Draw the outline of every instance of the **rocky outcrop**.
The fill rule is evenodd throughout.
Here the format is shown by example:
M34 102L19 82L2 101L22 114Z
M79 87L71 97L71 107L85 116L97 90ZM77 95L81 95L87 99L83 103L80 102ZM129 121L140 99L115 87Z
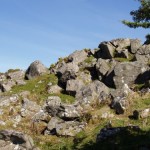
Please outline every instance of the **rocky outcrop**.
M13 128L20 129L20 123L24 121L31 126L34 126L39 134L62 136L76 136L76 134L84 130L88 122L93 125L94 121L99 123L103 120L114 119L117 115L122 114L128 115L129 112L133 103L128 97L132 97L135 93L141 95L149 92L150 84L149 85L150 75L150 44L141 44L140 40L136 39L129 39L118 39L100 43L97 50L86 50L76 51L64 59L61 59L48 70L39 60L32 63L25 72L20 70L10 71L0 75L0 91L3 96L0 96L0 116L1 114L0 126L4 127L8 124L12 124ZM0 135L4 135L5 139L0 140L5 149L18 148L23 149L35 149L33 143L30 138L23 134L15 131L2 131ZM97 142L113 137L120 133L129 127L113 127L109 123L107 127L101 130L97 137ZM143 109L132 111L133 113L132 119L144 119L149 117L150 111L149 107ZM65 103L64 100L66 96L73 98L74 102L73 103L69 102ZM49 73L53 73L58 80L53 82ZM33 89L31 85L28 92L27 86L23 85L27 83L33 83ZM23 143L18 143L13 141L14 137ZM135 86L141 86L142 83L142 88L135 90ZM11 90L15 85L19 85L17 89ZM3 119L5 115L8 115L9 120ZM16 95L12 94L17 90L20 92ZM5 96L5 94L9 94L12 96ZM35 78L37 79L32 81L31 80ZM4 109L7 108L7 113ZM48 74L45 76L41 75Z

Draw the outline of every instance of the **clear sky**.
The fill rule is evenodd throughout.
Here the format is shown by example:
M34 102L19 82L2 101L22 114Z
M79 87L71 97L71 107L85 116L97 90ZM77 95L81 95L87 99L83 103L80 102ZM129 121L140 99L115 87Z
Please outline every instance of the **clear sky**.
M25 69L35 60L39 60L49 68L50 64L56 62L59 57L64 57L70 54L75 50L80 50L84 48L97 48L99 43L103 41L111 40L117 38L140 38L143 42L145 36L148 32L148 29L131 29L121 23L122 19L131 19L129 12L132 10L136 10L139 6L138 2L134 0L0 0L0 72L4 72L11 68L15 69L16 68Z

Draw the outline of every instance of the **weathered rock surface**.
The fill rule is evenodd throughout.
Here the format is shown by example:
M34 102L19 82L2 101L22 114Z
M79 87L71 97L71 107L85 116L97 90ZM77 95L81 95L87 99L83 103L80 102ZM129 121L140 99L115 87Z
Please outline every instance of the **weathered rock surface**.
M41 62L37 60L38 61L33 61L35 62L31 63L29 67L26 71L25 76L27 79L31 79L44 74L47 73L48 70L47 69Z
M123 84L128 84L126 85L130 86L136 83L143 83L147 80L148 80L150 76L149 67L146 65L142 63L138 62L121 62L123 63L119 63L115 66L114 71L114 75L113 80L116 88L123 88L121 87L125 85Z
M3 150L39 150L39 148L36 148L31 137L27 135L20 132L19 132L12 130L1 130L0 133L0 147L1 147L0 149Z
M19 71L10 72L6 73L7 78L9 79L16 80L20 80L24 79L25 75L25 72L22 70L17 70Z
M16 103L19 99L18 95L14 95L10 96L4 96L0 97L0 106L4 107L5 106L9 106L11 102L12 103Z
M76 93L76 97L77 101L79 101L81 103L85 104L89 104L95 102L101 101L101 99L100 95L103 91L106 95L109 95L109 88L103 83L97 80L95 81L94 81L88 85L87 85L82 88Z
M25 97L22 101L22 107L20 111L22 117L26 117L31 118L34 116L35 113L36 115L37 111L38 113L41 108L38 104L37 106L37 103L29 100L26 98Z
M83 84L82 80L76 79L74 80L69 80L67 81L66 90L68 93L74 96L77 92L78 91L84 86L84 82Z
M82 62L87 58L88 54L85 50L80 50L82 51L76 51L72 53L72 54L68 56L68 60L69 62L73 62L77 64L81 62Z
M49 122L46 131L45 129L45 134L55 135L62 136L74 136L78 133L83 130L86 124L82 122L72 121L64 121L57 118L51 118L50 122Z
M147 108L143 110L135 110L133 113L133 118L138 119L142 118L146 118L150 116L150 108Z

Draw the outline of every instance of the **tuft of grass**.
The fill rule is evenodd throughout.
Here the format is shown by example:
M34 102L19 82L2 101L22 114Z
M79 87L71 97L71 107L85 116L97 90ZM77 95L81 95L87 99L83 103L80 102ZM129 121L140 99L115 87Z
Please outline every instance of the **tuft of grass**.
M92 63L92 62L94 58L92 55L90 56L84 60L84 62L89 64Z

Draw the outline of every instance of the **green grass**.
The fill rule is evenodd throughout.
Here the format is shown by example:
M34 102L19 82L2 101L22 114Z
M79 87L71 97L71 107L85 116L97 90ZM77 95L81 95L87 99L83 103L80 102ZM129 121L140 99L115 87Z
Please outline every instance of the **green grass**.
M94 58L92 55L90 56L83 61L86 63L92 63L92 62Z

